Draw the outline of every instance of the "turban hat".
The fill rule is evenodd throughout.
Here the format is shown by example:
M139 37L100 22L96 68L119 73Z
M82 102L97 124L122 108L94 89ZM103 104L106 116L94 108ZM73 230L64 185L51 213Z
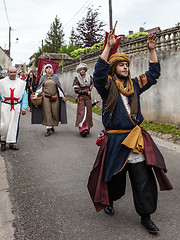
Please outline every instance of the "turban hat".
M79 73L81 69L85 69L86 72L88 70L88 66L84 63L80 63L76 68L76 71Z
M121 62L128 62L129 66L130 64L130 60L128 56L124 53L116 53L112 55L111 56L109 60L110 64L110 73L108 74L113 75L114 75L114 72L116 68L120 61Z

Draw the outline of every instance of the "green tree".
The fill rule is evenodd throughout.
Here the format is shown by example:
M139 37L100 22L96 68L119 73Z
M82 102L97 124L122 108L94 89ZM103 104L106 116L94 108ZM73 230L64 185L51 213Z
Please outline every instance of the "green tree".
M77 45L76 35L75 32L74 27L72 27L71 34L69 40L69 45L73 44L71 45Z
M51 23L50 31L48 31L45 41L45 42L48 52L52 52L57 53L59 48L61 48L61 47L64 42L64 35L62 27L62 23L61 23L59 18L58 18L56 14L56 16L52 24Z
M38 62L39 58L42 53L42 49L39 47L37 52L36 53L35 66L36 68L38 66Z
M71 56L71 54L69 54L78 48L79 47L71 43L68 45L62 45L61 49L59 49L59 53L65 53L70 56Z
M37 68L38 64L38 62L40 55L41 57L42 52L42 48L39 47L37 52L36 53L35 65ZM53 51L52 50L52 46L50 45L45 44L43 47L43 52L52 53Z
M86 47L90 47L97 43L102 42L104 38L104 32L103 28L106 24L98 19L99 9L97 9L93 10L92 8L88 8L87 12L86 17L81 18L83 19L77 24L76 32L77 30L76 37L76 44L80 46Z

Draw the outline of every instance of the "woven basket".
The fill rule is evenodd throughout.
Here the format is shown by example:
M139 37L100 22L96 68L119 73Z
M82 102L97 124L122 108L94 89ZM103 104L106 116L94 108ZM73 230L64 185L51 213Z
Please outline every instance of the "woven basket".
M34 106L37 107L42 104L42 94L41 93L39 94L38 95L36 99L33 99L34 95L35 97L35 93L34 91L31 95L31 101Z

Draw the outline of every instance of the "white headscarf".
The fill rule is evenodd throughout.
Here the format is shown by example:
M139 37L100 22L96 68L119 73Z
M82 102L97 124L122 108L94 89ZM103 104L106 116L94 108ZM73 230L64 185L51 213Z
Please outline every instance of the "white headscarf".
M53 68L51 64L46 64L43 69L43 75L46 75L46 72L45 71L47 67L50 67L52 70L52 75L53 73Z

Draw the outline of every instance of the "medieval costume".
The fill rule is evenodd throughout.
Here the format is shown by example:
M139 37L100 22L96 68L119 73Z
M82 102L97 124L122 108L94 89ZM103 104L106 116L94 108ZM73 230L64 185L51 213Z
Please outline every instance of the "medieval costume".
M11 145L16 145L17 141L18 132L21 109L27 109L27 95L25 90L26 82L18 78L13 79L12 81L8 76L3 79L1 79L0 84L0 89L1 111L1 145L4 144L9 143L11 147Z
M24 76L24 72L21 70L19 74L19 78L24 81L26 81L26 77L27 78L25 74Z
M26 83L26 89L28 96L28 104L31 112L32 104L31 99L30 97L32 93L36 91L37 84L36 80L36 76L31 72L30 72L27 78Z
M32 111L32 124L41 124L46 126L47 132L48 133L50 133L50 131L54 132L54 126L58 126L58 125L60 121L63 125L67 123L66 109L66 103L62 101L64 94L60 84L58 76L56 74L52 74L49 78L46 74L45 70L49 65L52 69L52 65L48 64L44 67L43 75L40 79L36 92L37 94L42 93L43 98L42 103L42 105L38 107L33 106Z
M86 64L85 63L81 63L76 67L77 75L74 80L73 85L74 91L77 95L78 93L77 102L77 111L76 122L75 126L78 127L79 127L79 132L84 138L90 132L90 128L93 126L92 117L92 109L91 94L91 90L93 82L93 80L91 76L87 74L86 73L88 68ZM83 77L80 73L83 68L85 70L84 75Z
M95 67L95 71L93 77L94 85L97 89L103 101L103 110L102 121L105 128L102 132L97 142L100 147L95 164L89 178L88 187L93 202L97 211L111 207L106 213L113 215L113 201L117 200L125 194L126 180L126 172L129 172L133 193L135 208L141 219L149 218L150 214L155 212L157 204L157 190L156 181L152 169L153 168L160 186L160 190L169 190L173 188L165 174L166 168L163 157L148 133L140 126L144 118L141 113L140 102L140 95L156 83L160 75L160 62L149 63L149 69L146 73L141 75L137 78L131 79L130 72L124 84L114 78L114 72L119 62L126 62L130 65L130 61L126 54L120 53L116 53L111 56L109 60L110 64L99 57ZM155 232L159 231L153 225Z

